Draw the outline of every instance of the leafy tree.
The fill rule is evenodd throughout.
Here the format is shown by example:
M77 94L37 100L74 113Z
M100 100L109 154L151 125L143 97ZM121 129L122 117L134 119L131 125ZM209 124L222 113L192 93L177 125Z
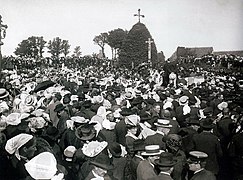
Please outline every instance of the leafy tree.
M96 36L95 37L93 40L95 44L97 44L99 47L100 45L101 51L103 58L105 57L104 48L104 47L107 42L108 33L101 33L100 35Z
M81 47L80 46L76 46L74 49L73 55L72 56L77 58L81 57L82 53L81 51Z
M62 40L58 37L54 38L51 42L51 39L48 43L48 47L49 51L48 52L53 56L51 57L59 58L59 57L62 52L62 46L63 48L62 44Z
M138 22L138 23L134 25L130 31L128 33L124 41L123 42L119 55L119 65L122 66L129 67L127 68L137 67L139 64L148 62L148 44L145 42L150 38L154 41L152 38L150 33L144 24ZM157 51L155 43L151 43L151 61L153 66L156 65L157 61Z
M65 57L70 53L69 49L70 51L70 46L68 40L63 40L62 43L62 53L63 53Z
M37 47L39 54L40 57L43 57L43 53L44 53L43 49L44 49L46 43L48 43L43 39L42 35L41 37L37 37Z
M111 31L110 30L107 38L107 42L110 47L111 47L112 53L112 59L116 59L116 56L119 50L122 46L122 43L127 35L128 32L123 30L124 29L117 28L119 29L116 29Z
M45 48L46 41L44 41L43 37L38 37L32 36L27 39L22 41L22 42L17 45L19 46L15 49L14 54L20 57L26 57L33 58L42 57L44 46Z

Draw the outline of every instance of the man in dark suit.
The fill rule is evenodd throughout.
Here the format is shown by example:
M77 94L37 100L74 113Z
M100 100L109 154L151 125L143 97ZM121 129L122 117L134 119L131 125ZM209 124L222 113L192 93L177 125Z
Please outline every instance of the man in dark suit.
M127 133L127 128L125 120L125 117L133 114L132 110L129 108L123 108L121 112L120 111L121 116L122 116L120 121L115 125L115 129L114 129L116 136L116 141L120 144L124 146L126 145L126 137L125 137Z
M173 154L172 154L168 152L163 152L162 154L161 152L160 158L156 160L155 161L155 165L158 166L159 171L160 171L158 176L156 176L148 179L151 180L173 180L171 176L170 175L172 172L174 167L173 167L176 163L177 161L174 159Z
M157 130L155 134L148 136L147 137L145 140L145 144L149 145L153 144L157 144L161 147L159 148L164 150L166 149L165 144L164 137L167 136L167 135L172 127L172 125L171 125L169 120L159 119L158 119L156 123L154 123L157 128Z
M137 180L148 180L150 178L156 177L157 175L157 173L154 167L155 167L155 160L158 159L159 159L159 155L163 152L165 151L161 150L160 151L159 145L148 145L150 146L145 146L145 152L142 152L141 154L145 159L140 162L137 168Z
M205 169L210 171L217 175L219 171L219 165L218 163L223 154L219 139L218 138L218 137L214 135L211 131L214 126L212 119L207 118L200 120L200 126L203 130L202 132L193 136L193 146L194 144L193 150L201 151L206 153L208 156L206 163Z
M209 156L205 153L200 151L193 151L189 152L189 157L188 161L189 165L189 170L193 171L194 173L191 179L189 180L216 180L216 179L215 175L211 172L205 169L204 168L206 164L206 160L208 157Z

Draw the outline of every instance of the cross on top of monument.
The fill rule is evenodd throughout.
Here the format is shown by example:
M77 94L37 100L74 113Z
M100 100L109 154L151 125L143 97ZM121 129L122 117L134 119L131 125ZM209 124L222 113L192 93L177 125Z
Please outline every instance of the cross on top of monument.
M150 39L152 38L148 38L148 41L145 42L148 43L150 45L154 42Z
M134 16L138 16L139 24L140 22L140 17L144 17L143 18L146 16L140 14L140 9L138 9L138 14L134 14Z

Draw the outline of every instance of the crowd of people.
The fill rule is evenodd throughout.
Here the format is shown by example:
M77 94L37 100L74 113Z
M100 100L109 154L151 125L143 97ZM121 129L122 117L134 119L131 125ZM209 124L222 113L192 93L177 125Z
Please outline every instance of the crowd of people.
M3 70L1 82L0 95L0 179L9 180L35 179L70 180L112 179L123 180L154 180L158 179L189 180L225 180L238 180L243 179L243 116L243 89L238 82L241 77L240 71L223 71L195 66L187 67L186 65L178 67L169 63L160 69L147 68L140 71L114 67L105 61L100 63L94 62L81 66L68 66L63 63L57 67L50 65L41 66L34 68L25 67ZM197 76L203 77L201 81L197 81ZM188 81L187 76L192 78Z

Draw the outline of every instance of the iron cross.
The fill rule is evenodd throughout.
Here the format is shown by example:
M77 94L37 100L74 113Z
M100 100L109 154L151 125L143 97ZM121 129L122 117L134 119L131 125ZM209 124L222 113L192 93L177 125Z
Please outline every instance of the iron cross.
M139 22L140 24L140 17L144 17L143 18L146 16L140 14L140 9L138 9L138 14L134 14L134 16L138 16Z

